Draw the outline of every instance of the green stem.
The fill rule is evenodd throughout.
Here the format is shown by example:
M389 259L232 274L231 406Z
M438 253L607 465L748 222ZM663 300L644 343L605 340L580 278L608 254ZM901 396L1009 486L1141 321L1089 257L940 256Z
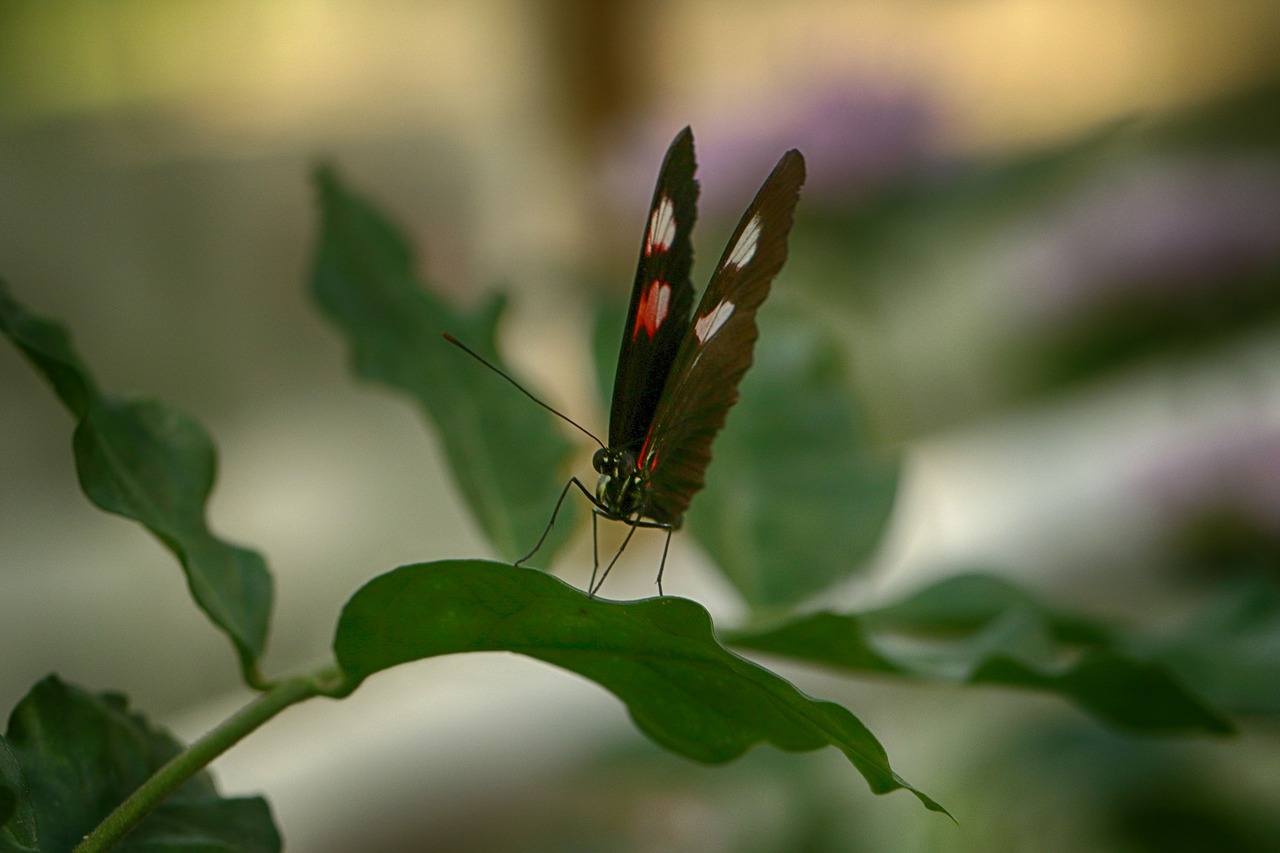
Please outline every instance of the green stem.
M166 797L224 752L290 705L320 695L332 695L338 675L334 669L327 668L319 672L280 681L170 760L127 798L75 847L73 853L102 853L117 843Z

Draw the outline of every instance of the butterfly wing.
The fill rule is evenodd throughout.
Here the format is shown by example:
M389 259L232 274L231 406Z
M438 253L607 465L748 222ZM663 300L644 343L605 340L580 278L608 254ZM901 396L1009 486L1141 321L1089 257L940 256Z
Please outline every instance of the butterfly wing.
M694 293L690 278L692 262L691 232L696 216L698 185L694 177L696 165L692 132L688 126L675 137L663 161L646 222L645 234L620 350L610 412L609 447L638 450L651 425L665 383L689 325Z
M694 494L703 487L712 441L738 397L738 384L751 363L757 332L755 316L787 256L787 241L805 172L804 158L794 149L782 156L738 224L711 279L677 353L638 460L649 481L649 493L643 514L660 522L678 525Z

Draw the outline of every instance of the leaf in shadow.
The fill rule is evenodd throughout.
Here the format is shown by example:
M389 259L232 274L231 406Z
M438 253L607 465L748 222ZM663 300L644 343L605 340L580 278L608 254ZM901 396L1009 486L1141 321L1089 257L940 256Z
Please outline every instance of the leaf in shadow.
M0 852L37 850L38 837L35 808L28 793L26 781L17 757L3 737L0 737Z
M91 694L51 676L39 682L15 708L0 747L1 784L17 799L17 807L7 823L0 824L0 850L33 850L66 853L119 804L179 751L182 745L128 708L125 698L117 694ZM180 853L191 850L254 853L276 853L282 845L266 802L261 797L224 799L217 793L210 775L203 771L176 790L114 848L122 853ZM21 768L15 775L6 754Z

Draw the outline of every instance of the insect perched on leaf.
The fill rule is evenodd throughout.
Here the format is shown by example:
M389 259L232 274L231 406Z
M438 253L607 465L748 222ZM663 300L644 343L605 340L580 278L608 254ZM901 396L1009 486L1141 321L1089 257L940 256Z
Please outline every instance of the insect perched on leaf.
M680 527L693 495L703 487L712 441L738 397L738 385L751 363L757 332L755 316L787 256L787 241L805 172L803 155L793 149L783 155L740 220L695 311L693 305L691 232L696 216L698 188L692 131L687 127L676 136L665 156L651 203L618 360L610 414L608 445L543 402L533 399L584 432L602 446L593 456L593 466L600 476L594 493L572 476L560 494L546 529L531 551L515 563L528 561L543 544L571 487L576 486L593 505L593 541L597 517L624 522L632 528L602 574L597 553L588 592L594 596L638 527L668 531L657 579L659 595L671 533ZM534 397L495 367L488 365L530 397Z

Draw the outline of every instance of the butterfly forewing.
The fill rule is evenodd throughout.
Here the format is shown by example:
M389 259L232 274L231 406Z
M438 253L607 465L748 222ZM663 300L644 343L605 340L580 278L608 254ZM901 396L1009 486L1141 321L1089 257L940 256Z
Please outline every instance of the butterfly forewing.
M805 173L804 160L798 151L790 150L781 158L735 229L679 347L641 451L640 466L648 475L650 486L644 514L660 522L678 525L694 494L702 488L712 440L725 421L728 411L738 399L738 384L751 363L757 329L754 317L787 256L787 240Z
M644 238L619 355L610 414L609 446L638 452L652 422L665 383L688 328L694 293L690 278L692 262L691 232L696 216L698 185L693 175L696 167L691 129L686 127L673 141L664 159L646 220Z

